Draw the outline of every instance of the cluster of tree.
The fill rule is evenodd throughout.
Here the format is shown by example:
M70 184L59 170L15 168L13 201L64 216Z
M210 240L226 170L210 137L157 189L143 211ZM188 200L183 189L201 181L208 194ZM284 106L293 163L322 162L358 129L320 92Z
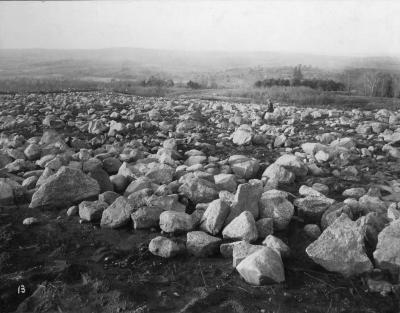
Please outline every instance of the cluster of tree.
M187 83L187 87L193 89L200 89L204 87L199 83L195 82L191 80L188 82Z
M343 81L345 82L346 88L349 94L355 94L373 97L387 97L391 98L395 97L400 98L400 75L397 73L373 69L349 69L343 72Z
M163 79L155 76L151 76L151 77L141 82L141 86L146 87L173 87L174 85L174 83L172 79Z
M282 78L276 79L272 78L258 81L254 85L259 88L263 87L282 86L303 86L308 87L314 89L326 91L342 91L345 89L345 85L343 83L332 80L314 79L304 79L301 69L301 65L299 65L294 67L293 72L292 79L280 79Z
M264 79L266 80L257 81L254 86L259 88L263 87L282 86L303 86L308 87L314 89L326 91L341 91L345 90L345 86L343 83L332 80L310 79L295 80L283 79Z

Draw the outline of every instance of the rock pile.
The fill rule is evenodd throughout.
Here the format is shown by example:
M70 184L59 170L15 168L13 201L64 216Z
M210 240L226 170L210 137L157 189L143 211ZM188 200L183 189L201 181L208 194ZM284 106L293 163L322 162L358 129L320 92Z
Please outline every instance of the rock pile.
M72 93L68 94L35 96L28 102L19 95L2 98L0 153L0 204L6 206L28 204L31 209L49 210L68 209L68 216L78 215L81 221L98 224L103 228L131 227L135 229L161 230L161 234L150 241L148 250L155 255L168 258L187 253L198 257L219 256L232 258L232 264L247 283L257 285L285 281L284 260L291 257L290 241L282 239L291 227L301 227L311 242L305 250L310 259L327 270L348 276L366 273L374 269L398 275L400 268L399 236L400 198L399 162L400 158L400 113L392 111L363 112L320 109L310 110L278 105L273 113L267 113L264 105L248 105L202 100L176 100L107 95L99 103L97 98ZM25 104L11 113L13 105L21 101ZM31 225L39 221L26 219L23 224ZM18 129L18 134L9 132Z

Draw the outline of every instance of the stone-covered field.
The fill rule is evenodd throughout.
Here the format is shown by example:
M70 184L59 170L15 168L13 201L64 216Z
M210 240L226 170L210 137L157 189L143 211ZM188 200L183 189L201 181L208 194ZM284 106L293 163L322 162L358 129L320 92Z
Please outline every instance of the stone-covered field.
M248 104L181 98L144 98L120 94L94 92L17 95L0 96L0 302L0 312L361 312L399 312L400 225L400 112L382 109L370 110L308 109L276 104L273 112L268 112L268 105Z

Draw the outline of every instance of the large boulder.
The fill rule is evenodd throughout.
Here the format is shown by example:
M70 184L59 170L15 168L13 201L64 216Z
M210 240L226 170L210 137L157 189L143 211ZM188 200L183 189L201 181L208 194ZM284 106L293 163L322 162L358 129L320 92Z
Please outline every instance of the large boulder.
M395 275L398 276L400 272L400 220L395 220L386 227L379 233L378 237L378 241L376 249L373 254L375 262L378 267L389 271Z
M278 252L270 248L267 247L260 249L246 257L236 268L239 273L244 280L248 283L252 285L262 285L274 283L279 283L285 281L284 266L281 258Z
M212 255L217 253L220 245L222 241L220 238L211 236L204 232L200 231L193 231L187 233L187 241L186 243L187 251L191 254L198 257L203 257Z
M240 214L245 211L251 212L254 218L258 220L259 214L259 200L261 196L263 189L262 181L258 180L252 180L248 183L240 184L236 192L234 200L231 206L230 212L226 220L227 224Z
M79 170L66 167L63 166L58 170L56 174L49 177L45 181L33 195L32 200L29 206L31 208L62 208L71 206L73 204L78 203L84 200L90 200L96 198L100 192L100 188L98 182L94 179L89 177Z
M294 214L294 207L292 203L288 201L286 195L279 193L274 190L271 190L263 193L259 201L260 211L260 218L272 218L273 220L274 227L279 230L285 229L289 224Z
M186 232L192 230L194 226L193 223L192 217L184 212L170 211L163 211L159 217L159 222L161 230L167 233L182 232Z
M176 256L176 255L181 253L185 250L185 246L182 244L180 244L175 241L165 237L159 236L157 237L152 239L149 244L149 251L153 254L164 258L168 258Z
M308 173L308 168L306 164L298 157L294 155L290 154L284 154L275 161L275 164L282 166L294 173L295 175L300 176L304 176Z
M319 223L323 214L335 201L335 200L326 197L322 195L320 196L308 196L304 198L299 198L294 201L294 205L296 206L298 211L298 215L303 218L308 222L314 222Z
M224 229L222 233L224 239L230 239L243 240L251 242L257 240L258 236L258 232L254 218L251 212L245 211L231 221Z
M228 216L230 209L229 205L225 202L219 199L218 199L211 202L208 206L202 217L201 222L200 228L205 231L213 235L215 235L219 233L223 226L226 218Z
M101 219L102 213L108 206L108 204L104 202L100 201L84 201L79 204L79 215L82 220L90 222L97 221Z
M212 182L208 180L201 178L195 177L191 177L184 182L179 188L179 192L183 193L185 196L196 204L199 203L204 203L209 202L217 198L218 198L218 191L216 185Z
M251 144L253 135L252 127L246 124L242 124L244 125L240 125L237 130L233 133L232 138L233 143L237 145L244 145Z
M116 199L107 209L103 211L100 226L104 228L117 228L125 225L129 223L131 216L132 212L136 210L135 208L125 197L121 196Z
M274 163L272 164L266 168L262 175L262 177L268 178L268 180L277 184L290 184L294 182L295 178L295 174L289 170L288 170L284 167L280 165Z
M320 237L306 248L306 252L311 259L316 263L322 266L329 271L337 272L347 277L369 271L373 268L372 264L365 252L363 232L356 222L354 222L345 214L343 214L338 218L322 233Z
M234 173L240 178L250 179L255 177L260 167L259 161L253 158L250 158L246 156L242 155L234 155L230 157L228 161L231 168Z

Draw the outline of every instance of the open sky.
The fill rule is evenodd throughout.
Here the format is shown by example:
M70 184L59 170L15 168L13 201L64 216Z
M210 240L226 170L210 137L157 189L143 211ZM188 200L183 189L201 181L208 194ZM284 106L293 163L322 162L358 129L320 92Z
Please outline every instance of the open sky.
M180 50L281 51L314 53L332 55L400 55L400 1L311 1L294 0L280 1L197 1L88 1L0 2L0 48L35 48L86 49L116 47L135 47Z

